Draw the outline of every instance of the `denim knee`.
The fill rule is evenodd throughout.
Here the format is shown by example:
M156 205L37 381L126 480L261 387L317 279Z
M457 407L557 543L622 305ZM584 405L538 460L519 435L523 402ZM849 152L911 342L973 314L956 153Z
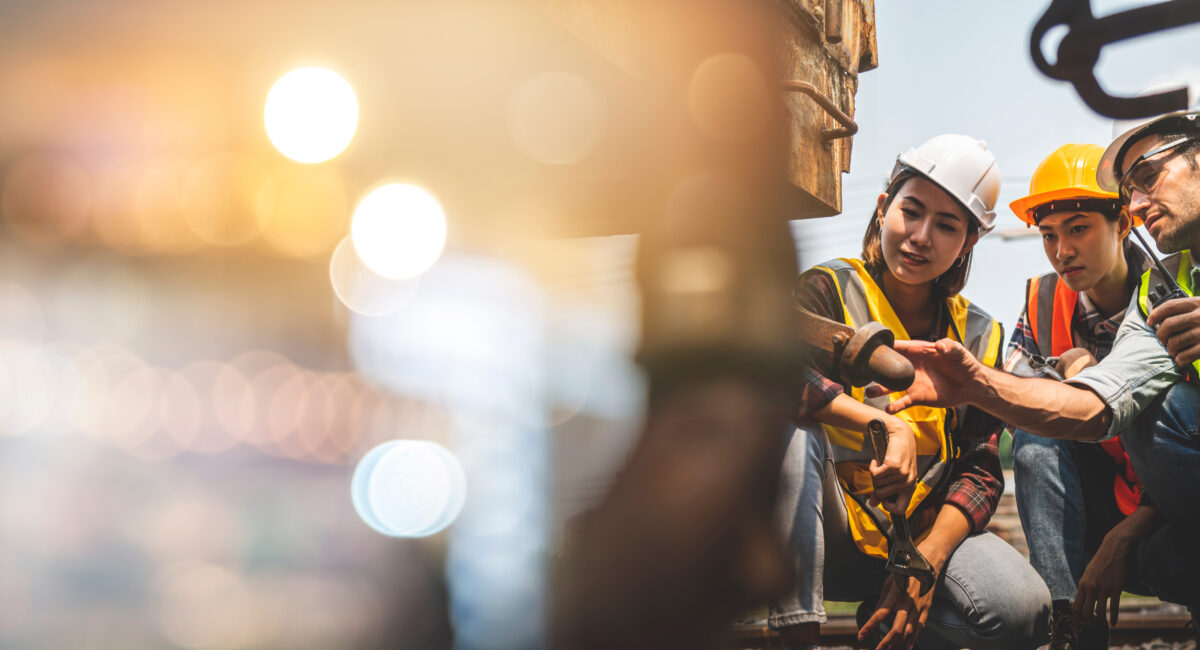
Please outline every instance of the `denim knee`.
M984 532L969 536L958 548L944 571L943 582L935 597L935 611L931 611L930 626L937 634L957 648L968 647L986 650L1013 650L1019 648L1036 648L1047 636L1051 594L1041 577L1015 549L993 534Z
M1181 382L1175 384L1144 411L1131 428L1121 434L1121 439L1145 490L1168 521L1176 525L1200 532L1200 522L1197 522L1195 503L1200 500L1200 437L1197 433L1197 420L1200 398L1194 386Z
M1198 411L1200 411L1200 394L1194 384L1186 382L1178 382L1170 388L1167 392L1162 405L1162 416L1164 420L1164 424L1174 431L1193 441L1200 437L1200 423L1198 423Z
M1062 452L1061 441L1034 435L1023 430L1018 429L1013 432L1012 456L1013 455L1014 472L1031 474L1036 473L1038 469L1051 468L1057 469Z
M1184 381L1173 385L1162 398L1145 409L1130 429L1121 434L1122 443L1131 456L1140 456L1149 460L1156 447L1166 443L1170 445L1181 444L1194 446L1200 436L1197 416L1200 409L1200 398L1195 387Z

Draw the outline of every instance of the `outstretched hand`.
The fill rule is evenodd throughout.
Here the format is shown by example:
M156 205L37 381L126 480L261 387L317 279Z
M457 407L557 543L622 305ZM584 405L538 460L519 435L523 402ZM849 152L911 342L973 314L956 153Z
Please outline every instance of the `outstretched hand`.
M916 341L896 341L893 347L911 361L914 367L914 381L904 394L888 405L887 411L893 414L912 406L922 405L948 408L967 403L978 384L978 376L984 366L964 347L952 339L944 338L936 342ZM873 385L867 389L867 396L876 397L893 392L881 386Z

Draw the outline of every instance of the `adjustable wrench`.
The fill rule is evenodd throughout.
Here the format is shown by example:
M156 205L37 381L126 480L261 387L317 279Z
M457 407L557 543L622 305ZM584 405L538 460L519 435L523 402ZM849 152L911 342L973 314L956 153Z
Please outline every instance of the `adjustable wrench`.
M893 525L892 535L889 544L889 555L886 568L891 573L896 586L902 590L907 590L907 580L909 576L916 578L920 584L919 594L924 595L933 587L935 580L935 573L931 565L917 549L912 541L907 522L907 518L903 515L897 516L888 513ZM871 437L877 462L881 465L885 459L887 444L887 435L885 425L881 419L874 419L868 423L868 432Z

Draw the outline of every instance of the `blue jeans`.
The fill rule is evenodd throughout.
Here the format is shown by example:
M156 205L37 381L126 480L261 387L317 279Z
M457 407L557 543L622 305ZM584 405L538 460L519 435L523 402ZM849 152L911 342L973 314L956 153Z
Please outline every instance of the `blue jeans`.
M1189 606L1195 617L1200 599L1194 580L1200 573L1200 561L1195 550L1200 529L1200 509L1200 439L1197 435L1197 416L1199 405L1196 388L1179 382L1153 402L1121 436L1134 467L1154 505L1168 521L1138 545L1127 568L1125 589ZM1047 439L1019 430L1013 436L1014 469L1018 510L1029 546L1031 563L1045 580L1054 599L1073 599L1082 573L1105 535L1122 518L1112 494L1113 469L1101 466L1109 460L1094 443Z
M1194 385L1178 381L1140 414L1132 427L1120 436L1144 488L1168 522L1138 549L1138 560L1147 585L1155 595L1164 600L1186 605L1192 613L1194 626L1200 615L1200 557L1196 550L1200 545L1200 435L1198 428L1200 413L1200 395Z
M889 577L883 561L859 553L849 532L844 504L824 432L816 423L796 429L789 442L782 470L777 515L794 560L798 584L794 591L770 606L769 625L778 628L806 622L825 622L824 599L875 602ZM968 648L1012 650L1037 647L1048 634L1049 592L1037 573L1016 550L991 533L981 532L970 535L951 556L936 586L928 623L919 643L922 648Z
M1030 551L1030 562L1046 582L1053 600L1072 600L1075 596L1079 580L1103 538L1123 517L1116 504L1113 488L1116 466L1096 443L1043 438L1019 429L1013 435L1013 465L1018 511ZM1133 573L1128 573L1126 590L1145 593Z

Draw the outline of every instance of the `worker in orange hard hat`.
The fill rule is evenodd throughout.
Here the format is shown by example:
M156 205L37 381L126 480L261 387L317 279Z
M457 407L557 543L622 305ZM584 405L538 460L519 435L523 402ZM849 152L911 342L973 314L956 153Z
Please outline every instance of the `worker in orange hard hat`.
M1099 145L1067 144L1056 150L1039 165L1031 180L1030 195L1011 202L1010 207L1019 218L1041 230L1045 252L1056 273L1043 277L1052 290L1060 283L1073 292L1085 294L1087 300L1106 317L1119 315L1129 303L1130 295L1125 286L1130 280L1129 261L1147 261L1145 256L1128 239L1131 228L1141 224L1140 218L1132 218L1122 206L1117 193L1104 190L1097 183L1096 170L1104 150ZM1037 287L1031 284L1029 289L1036 294Z
M1033 173L1029 195L1009 204L1018 217L1041 231L1044 250L1055 271L1027 281L1026 304L1010 343L1006 369L1017 374L1071 375L1107 356L1141 277L1151 261L1129 238L1131 228L1139 225L1123 207L1117 193L1100 188L1095 174L1105 148L1088 144L1066 144L1049 155ZM1160 518L1145 493L1119 437L1099 443L1044 438L1016 428L1013 435L1014 469L1018 510L1030 549L1030 560L1049 587L1052 596L1051 649L1109 647L1105 619L1080 614L1094 612L1096 595L1105 581L1122 583L1116 588L1150 595L1141 575L1124 573L1133 548L1159 526ZM1079 358L1067 368L1056 360Z

